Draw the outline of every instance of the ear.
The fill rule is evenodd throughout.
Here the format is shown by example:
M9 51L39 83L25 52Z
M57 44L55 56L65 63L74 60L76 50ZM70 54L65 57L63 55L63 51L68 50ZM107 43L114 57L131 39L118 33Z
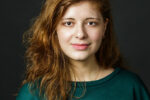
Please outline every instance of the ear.
M104 26L106 32L108 21L110 20L107 18L106 17L104 25L105 24Z
M104 24L104 28L103 39L105 37L105 33L107 29L107 27L109 20L110 19L106 18Z

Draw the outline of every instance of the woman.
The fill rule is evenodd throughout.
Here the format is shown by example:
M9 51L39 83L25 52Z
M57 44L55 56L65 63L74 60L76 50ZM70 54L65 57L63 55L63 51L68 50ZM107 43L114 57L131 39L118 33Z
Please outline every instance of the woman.
M112 19L111 14L109 0L46 0L44 5L40 14L35 21L29 32L27 43L28 43L26 54L27 62L27 71L25 79L23 82L23 85L17 97L17 100L74 100L78 99L87 100L149 100L149 94L146 88L143 83L140 79L136 74L125 69L122 58L116 43L114 35Z

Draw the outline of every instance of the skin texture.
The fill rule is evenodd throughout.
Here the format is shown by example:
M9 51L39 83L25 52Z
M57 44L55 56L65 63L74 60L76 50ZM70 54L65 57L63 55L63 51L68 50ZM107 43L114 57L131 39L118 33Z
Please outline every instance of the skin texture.
M106 25L103 20L102 15L98 12L96 8L95 8L88 2L82 2L77 4L76 4L69 7L62 19L57 28L57 32L60 46L65 54L72 59L77 60L85 60L91 56L95 56L94 55L99 48L106 28ZM78 50L74 48L73 48L72 44L77 44L89 44L88 48L83 50Z
M104 21L102 16L100 12L98 11L97 7L93 6L91 2L87 1L85 1L83 2L77 3L70 6L67 10L62 18L58 24L56 29L60 46L65 55L67 55L70 59L74 65L74 69L76 70L76 74L82 81L81 77L83 77L84 80L89 80L93 79L94 81L94 76L95 78L98 72L99 74L99 66L96 61L95 54L99 48L101 44L101 42L104 37L107 24L107 21ZM80 72L79 70L80 68ZM84 72L84 76L83 74Z

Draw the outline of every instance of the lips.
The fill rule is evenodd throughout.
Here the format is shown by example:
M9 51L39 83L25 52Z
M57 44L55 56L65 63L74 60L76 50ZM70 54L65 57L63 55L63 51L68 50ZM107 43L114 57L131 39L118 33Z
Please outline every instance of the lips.
M78 44L72 44L72 47L77 50L86 50L89 46L89 44L80 44L76 43Z

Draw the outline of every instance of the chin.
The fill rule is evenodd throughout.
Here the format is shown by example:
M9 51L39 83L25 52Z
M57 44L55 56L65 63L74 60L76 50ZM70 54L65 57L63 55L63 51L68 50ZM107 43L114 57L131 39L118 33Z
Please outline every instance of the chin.
M90 57L87 55L78 55L70 57L72 60L81 61L85 61Z
M79 61L86 61L86 58L71 58L72 60Z
M71 53L73 52L67 52L66 54L65 52L66 56L67 56L71 59L77 61L85 61L93 57L92 55L94 55L93 51L92 53L90 52L77 52Z

